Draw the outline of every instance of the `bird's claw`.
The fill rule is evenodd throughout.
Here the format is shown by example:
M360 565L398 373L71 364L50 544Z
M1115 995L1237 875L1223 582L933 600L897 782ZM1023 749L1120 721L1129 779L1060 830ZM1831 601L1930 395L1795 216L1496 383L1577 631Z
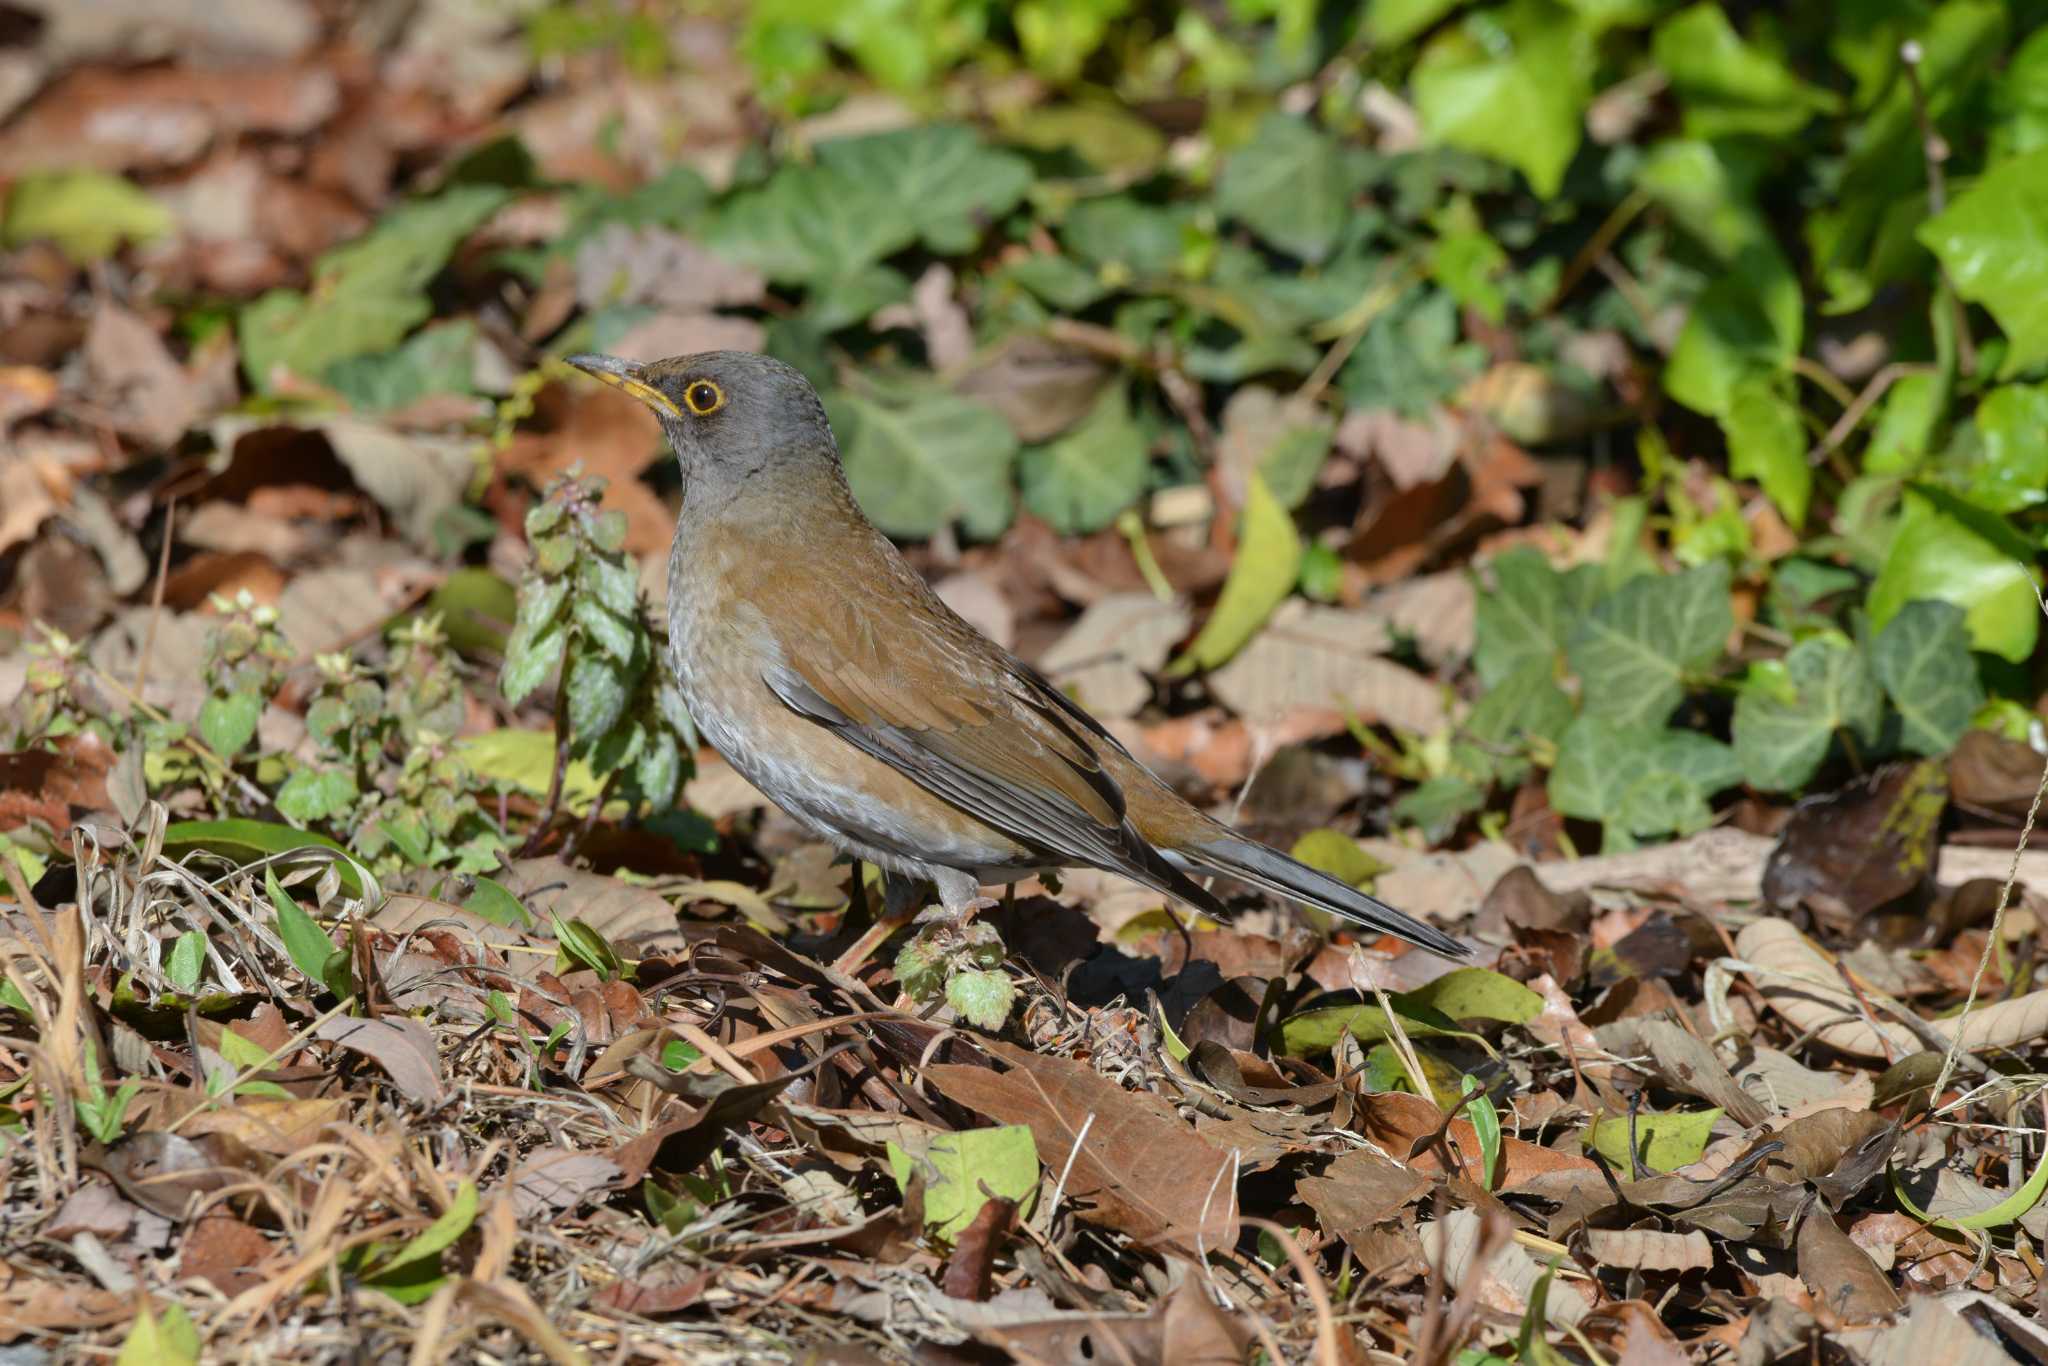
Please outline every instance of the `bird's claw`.
M996 899L985 897L977 897L956 908L941 905L928 907L917 915L913 923L920 927L933 926L956 930L963 928L981 911L997 909L1000 904Z

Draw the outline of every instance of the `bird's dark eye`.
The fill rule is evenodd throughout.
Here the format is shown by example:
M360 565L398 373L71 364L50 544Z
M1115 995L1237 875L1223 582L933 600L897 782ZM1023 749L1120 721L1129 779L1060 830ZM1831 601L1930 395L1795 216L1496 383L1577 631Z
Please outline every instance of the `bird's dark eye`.
M692 413L699 416L709 415L724 405L726 397L722 389L714 382L707 379L699 379L687 384L684 395L685 403Z

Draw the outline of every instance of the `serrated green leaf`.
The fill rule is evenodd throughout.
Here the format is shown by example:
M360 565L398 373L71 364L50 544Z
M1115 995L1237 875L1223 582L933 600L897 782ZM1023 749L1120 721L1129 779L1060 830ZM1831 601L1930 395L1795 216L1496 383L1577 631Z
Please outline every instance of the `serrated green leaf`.
M1952 200L1943 213L1920 226L1918 237L1940 259L1958 293L1992 313L2011 343L1999 376L2008 379L2048 363L2048 147L1997 164Z
M505 658L500 670L500 690L508 704L517 705L554 674L562 662L570 634L565 624L557 619L534 631L520 625L508 636Z
M1902 717L1901 745L1912 752L1930 756L1945 755L1961 737L1984 697L1962 611L1947 602L1920 600L1907 603L1877 634L1870 644L1870 667Z
M622 556L596 555L587 557L580 562L579 573L581 584L604 608L630 622L636 618L639 610L639 576L637 567Z
M1291 591L1298 578L1302 555L1302 542L1293 521L1256 472L1249 479L1237 554L1214 609L1184 654L1168 669L1168 676L1183 676L1197 669L1215 669L1229 660L1259 629Z
M209 696L201 707L198 720L199 737L220 757L231 760L240 755L254 737L265 703L261 695L251 690L223 696Z
M1432 40L1416 64L1412 78L1416 109L1429 138L1490 156L1522 171L1539 197L1554 197L1579 144L1593 61L1590 36L1567 11L1539 0L1513 0L1511 4L1473 14Z
M991 1197L1026 1204L1035 1193L1041 1176L1033 1133L1027 1126L1011 1125L936 1134L922 1153L912 1154L892 1140L887 1145L890 1171L899 1189L908 1192L914 1172L922 1167L924 1178L924 1214L926 1225L947 1242L959 1237Z
M7 196L4 223L0 235L11 248L40 240L51 242L76 264L90 264L113 254L125 243L150 241L169 233L175 225L170 210L128 180L99 171L70 171L26 176L13 185Z
M1314 265L1329 257L1344 230L1353 200L1370 179L1371 158L1359 148L1350 147L1298 117L1274 111L1262 118L1251 141L1226 157L1216 190L1217 211L1242 221L1269 244Z
M1697 733L1648 726L1620 727L1598 712L1580 715L1566 731L1547 785L1553 807L1566 815L1603 822L1609 850L1631 847L1635 838L1696 831L1710 824L1709 796L1741 780L1742 768L1732 748Z
M1683 697L1685 678L1719 660L1733 626L1729 568L1717 561L1676 575L1639 576L1598 602L1573 631L1566 650L1581 683L1583 708L1613 727L1657 726L1667 719Z
M279 812L292 821L307 824L328 820L340 815L352 807L359 794L354 777L344 769L303 767L294 770L277 792L275 802Z
M579 745L588 744L612 730L623 716L631 691L631 682L626 665L617 659L580 645L570 658L563 685L568 697L569 733Z
M998 970L970 970L955 971L946 981L945 996L948 1005L969 1023L978 1028L991 1031L1000 1029L1014 1006L1017 994L1015 986L1006 974Z
M631 659L635 651L636 641L630 624L592 599L579 597L572 605L572 618L590 640L606 653L622 663Z
M566 602L571 588L568 578L551 578L529 575L522 583L519 589L514 627L524 630L528 634L518 638L530 648L531 635L555 620Z
M1023 450L1017 463L1025 507L1063 534L1088 534L1108 526L1143 494L1150 465L1147 441L1131 415L1128 396L1122 386L1108 386L1082 421L1053 442Z
M864 511L883 532L900 537L926 537L957 520L975 537L989 540L1007 528L1015 514L1011 477L1018 441L1010 425L994 410L973 400L926 390L897 405L843 393L827 401L833 425L839 434L847 476Z
M818 147L819 160L825 167L876 188L907 211L917 235L936 252L959 255L972 249L989 225L1016 205L1032 182L1031 166L1017 155L985 147L970 128L957 124L929 124L918 127L825 142Z
M1698 1161L1723 1110L1716 1108L1695 1112L1660 1112L1640 1111L1633 1117L1636 1162L1648 1173L1665 1173ZM1583 1136L1584 1147L1600 1152L1625 1180L1636 1170L1630 1159L1631 1118L1624 1116L1607 1115L1599 1117Z
M1813 778L1838 731L1851 731L1867 745L1876 741L1882 716L1883 694L1861 651L1837 632L1802 640L1782 660L1783 694L1775 687L1746 685L1738 698L1732 725L1734 748L1749 784L1766 791L1793 791Z

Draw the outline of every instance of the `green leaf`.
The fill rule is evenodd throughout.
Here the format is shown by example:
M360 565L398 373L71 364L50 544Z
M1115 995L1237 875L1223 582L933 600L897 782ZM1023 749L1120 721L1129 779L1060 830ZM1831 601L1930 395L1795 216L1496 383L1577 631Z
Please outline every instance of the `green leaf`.
M188 930L179 936L164 961L165 976L180 991L191 991L199 983L206 956L206 935L199 930Z
M1940 373L1914 373L1897 380L1885 396L1884 403L1862 463L1864 473L1910 475L1920 468L1933 447L1936 432L1946 411L1951 387L1950 376Z
M884 187L824 165L804 166L791 163L781 167L763 188L735 196L706 228L706 244L726 258L759 270L772 281L810 287L817 325L827 331L859 320L907 288L900 276L879 267L878 262L915 242L919 228L910 206L898 200Z
M1779 58L1739 37L1718 5L1700 2L1661 23L1652 41L1653 58L1666 72L1683 111L1686 136L1707 139L1752 135L1785 139L1803 127L1815 113L1833 109L1834 98L1800 80Z
M1724 1112L1718 1108L1694 1112L1638 1112L1633 1118L1636 1162L1647 1172L1665 1173L1699 1160L1711 1135L1712 1127ZM1625 1180L1635 1171L1630 1159L1631 1118L1607 1115L1599 1117L1583 1136L1584 1147L1600 1152Z
M175 223L169 209L124 178L96 170L31 175L18 181L7 194L4 223L0 235L10 248L40 240L50 241L76 264L89 264L112 255L125 242L148 242L171 232Z
M623 717L631 690L626 666L613 658L583 645L570 658L563 685L568 701L569 734L577 745L588 745L612 730Z
M517 705L554 674L562 662L570 634L564 623L555 621L534 629L522 625L516 626L508 638L499 681L501 693L508 705Z
M1349 407L1360 409L1389 408L1418 421L1484 369L1486 353L1476 344L1461 342L1456 300L1443 288L1414 288L1371 322L1338 378Z
M1397 799L1390 811L1395 823L1420 827L1425 839L1433 843L1447 838L1464 818L1485 809L1487 793L1480 785L1460 776L1444 775L1430 778Z
M137 1306L136 1315L117 1355L115 1366L198 1366L203 1344L187 1310L176 1302L166 1305L160 1318L146 1300Z
M1108 526L1143 494L1150 466L1148 442L1131 415L1128 394L1121 385L1108 386L1082 421L1052 443L1026 449L1019 458L1018 470L1025 507L1063 534L1088 534Z
M1717 276L1698 296L1666 366L1663 385L1673 398L1697 411L1716 416L1726 413L1749 382L1786 373L1796 357L1802 328L1797 310L1802 306L1796 280L1773 251L1744 252L1734 273ZM1790 299L1793 311L1789 320L1777 306Z
M1937 1217L1915 1204L1906 1191L1895 1167L1888 1170L1892 1189L1902 1209L1924 1224L1959 1231L1985 1231L1999 1229L2015 1223L2034 1208L2048 1192L2048 1156L2043 1156L2026 1182L1989 1207L1959 1215Z
M1460 6L1463 0L1369 0L1362 31L1375 46L1383 49L1396 47L1421 33Z
M1104 43L1111 22L1129 9L1129 0L1020 0L1011 14L1025 58L1034 71L1055 82L1063 83L1076 77L1087 58Z
M551 783L555 759L555 734L551 731L506 728L454 741L454 751L480 778L509 784L533 796L544 795ZM584 811L602 793L603 783L585 760L572 758L564 777L561 800L571 810Z
M1812 469L1807 460L1807 440L1799 408L1765 380L1750 380L1736 386L1720 422L1729 447L1731 472L1737 477L1757 481L1794 530L1804 527L1813 481Z
M1461 1079L1462 1094L1475 1097L1464 1108L1463 1112L1473 1124L1475 1135L1480 1145L1482 1158L1482 1180L1486 1189L1492 1189L1498 1176L1500 1159L1503 1148L1502 1132L1498 1111L1478 1079L1466 1073Z
M201 707L197 724L201 738L220 758L232 760L240 755L254 737L266 701L258 692L245 691L223 696L209 696Z
M1527 756L1536 741L1555 746L1574 717L1573 703L1556 684L1554 652L1535 657L1483 692L1464 721L1463 738L1453 749L1457 770L1471 781L1512 786L1524 781L1531 765Z
M420 1303L431 1296L445 1280L440 1264L440 1256L473 1227L480 1203L475 1182L463 1179L448 1209L391 1256L362 1275L362 1283L378 1290L402 1304Z
M1019 156L985 147L970 128L957 124L929 124L918 127L826 142L818 146L818 158L826 168L882 192L909 215L917 235L935 252L960 255L971 250L991 224L1020 202L1032 181L1031 167Z
M520 900L500 882L492 878L479 876L475 880L474 890L461 903L463 908L494 923L515 929L526 929L532 925L533 919Z
M1902 717L1901 745L1910 751L1929 756L1945 755L1958 742L1984 697L1962 611L1947 601L1916 600L1902 606L1870 643L1870 666Z
M895 537L926 537L957 520L976 538L991 539L1007 528L1015 514L1011 476L1018 441L1009 424L995 410L971 400L936 391L922 391L897 404L843 393L827 401L833 425L839 434L848 478L864 511L880 529Z
M1256 472L1249 479L1237 553L1214 610L1184 654L1168 669L1168 676L1183 676L1197 669L1213 670L1229 660L1258 630L1290 592L1298 578L1302 555L1302 541L1287 510L1277 501Z
M1910 601L1934 597L1954 604L1964 611L1972 647L2018 663L2031 656L2039 631L2039 608L2035 595L2035 573L2010 550L1982 534L1998 528L1969 526L1961 517L1939 509L1933 499L1914 492L1906 498L1906 510L1894 533L1866 604L1873 625L1882 628Z
M1638 577L1597 603L1575 629L1567 647L1571 665L1581 681L1583 708L1613 727L1656 726L1667 720L1682 698L1686 678L1719 660L1734 624L1730 600L1730 573L1725 563L1717 561L1679 574Z
M1541 995L1506 975L1482 967L1457 968L1393 999L1405 1010L1410 1007L1425 1007L1455 1021L1486 1020L1519 1025L1541 1014L1545 1004Z
M939 1237L950 1242L966 1229L991 1197L1026 1204L1038 1189L1040 1170L1033 1132L1026 1126L1012 1125L935 1134L924 1152L914 1155L892 1140L886 1145L891 1174L899 1189L907 1193L915 1170L924 1170L924 1221Z
M616 950L600 932L580 919L563 920L558 914L551 917L560 955L574 965L589 969L607 982L617 979L623 974L623 963Z
M1490 697L1507 678L1538 668L1552 674L1576 621L1568 606L1565 579L1538 550L1522 547L1497 555L1489 564L1495 587L1480 586L1475 595L1475 668Z
M1861 651L1840 633L1832 632L1804 640L1768 671L1754 670L1738 698L1732 725L1734 748L1749 784L1766 791L1793 791L1803 786L1815 775L1838 731L1851 730L1867 745L1875 742L1882 717L1883 694Z
M1553 198L1579 145L1583 112L1587 102L1593 56L1589 36L1566 11L1544 0L1513 0L1506 6L1473 14L1432 41L1416 64L1412 79L1416 108L1429 138L1489 156L1521 170L1539 197Z
M316 263L311 293L274 289L243 308L236 324L244 368L255 390L270 392L280 370L308 379L322 378L340 361L394 349L416 325L430 317L433 307L423 291L460 243L506 201L509 192L494 186L464 185L392 209L366 236L327 253Z
M1327 259L1345 229L1354 198L1365 187L1371 172L1370 156L1313 127L1304 119L1273 111L1263 117L1251 141L1227 156L1216 189L1216 210L1240 220L1271 245L1314 265Z
M1977 505L1999 513L2010 514L2048 502L2048 385L2005 385L1984 396L1973 419L1980 439L1979 457L1969 465L1966 497Z
M1107 268L1129 279L1172 275L1180 263L1187 233L1193 228L1193 212L1186 206L1160 207L1146 204L1126 194L1086 200L1073 208L1062 227L1061 238L1077 255L1101 268Z
M625 557L614 553L586 556L578 565L578 583L609 611L630 622L638 619L640 596L638 568Z
M171 852L201 848L245 863L313 846L345 854L345 847L327 836L281 824L239 818L221 820L174 822L165 829L164 847ZM344 887L353 895L362 895L364 888L353 864L344 859L334 865Z
M1579 716L1565 732L1547 787L1553 807L1566 815L1603 822L1609 851L1631 847L1636 837L1695 832L1710 824L1709 796L1741 780L1742 768L1733 749L1698 733L1647 726L1620 727L1599 711Z
M1917 236L1942 262L1959 295L1984 307L1997 320L2011 344L2000 370L2000 378L2009 378L2048 363L2048 147L1996 165L1953 199L1944 212L1922 225Z
M357 785L351 774L340 768L299 767L294 770L277 792L275 802L279 812L294 822L306 824L332 819L351 808L359 795Z
M351 357L331 365L324 378L357 411L380 412L400 409L432 396L473 393L473 361L477 338L476 326L467 319L424 329L388 353Z
M970 970L955 971L946 981L945 996L947 1004L969 1023L980 1029L992 1031L1000 1029L1014 1006L1017 994L1015 987L1006 974L998 970Z
M308 980L324 987L337 997L347 997L354 991L349 952L337 947L329 936L281 887L272 868L265 868L265 887L276 914L275 928L293 963Z
M1335 829L1321 828L1308 831L1297 840L1290 851L1290 857L1356 888L1367 888L1379 874L1389 870L1390 866L1366 851L1355 839Z
M1386 1013L1377 1002L1316 1007L1296 1014L1281 1022L1279 1051L1288 1056L1309 1056L1329 1051L1346 1032L1363 1045L1391 1039L1394 1033ZM1400 996L1390 995L1394 1017L1399 1021L1402 1032L1413 1038L1444 1037L1472 1038L1468 1032L1459 1030L1453 1019L1425 1005L1408 1003Z
M636 644L632 623L608 610L592 598L578 597L572 605L572 618L586 636L604 652L622 663L630 660L635 652Z

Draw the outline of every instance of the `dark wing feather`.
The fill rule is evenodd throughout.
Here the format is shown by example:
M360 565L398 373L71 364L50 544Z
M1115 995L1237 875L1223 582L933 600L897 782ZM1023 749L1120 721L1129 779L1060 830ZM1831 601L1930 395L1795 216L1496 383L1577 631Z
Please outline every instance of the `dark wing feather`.
M897 686L884 686L859 667L840 661L834 670L781 663L763 673L768 687L792 711L826 728L943 800L1028 847L1046 851L1048 863L1087 865L1115 871L1212 913L1222 913L1221 903L1171 864L1130 826L1120 786L1103 768L1092 741L1094 721L1023 666L1002 667L995 687L960 695L958 674L943 700Z

